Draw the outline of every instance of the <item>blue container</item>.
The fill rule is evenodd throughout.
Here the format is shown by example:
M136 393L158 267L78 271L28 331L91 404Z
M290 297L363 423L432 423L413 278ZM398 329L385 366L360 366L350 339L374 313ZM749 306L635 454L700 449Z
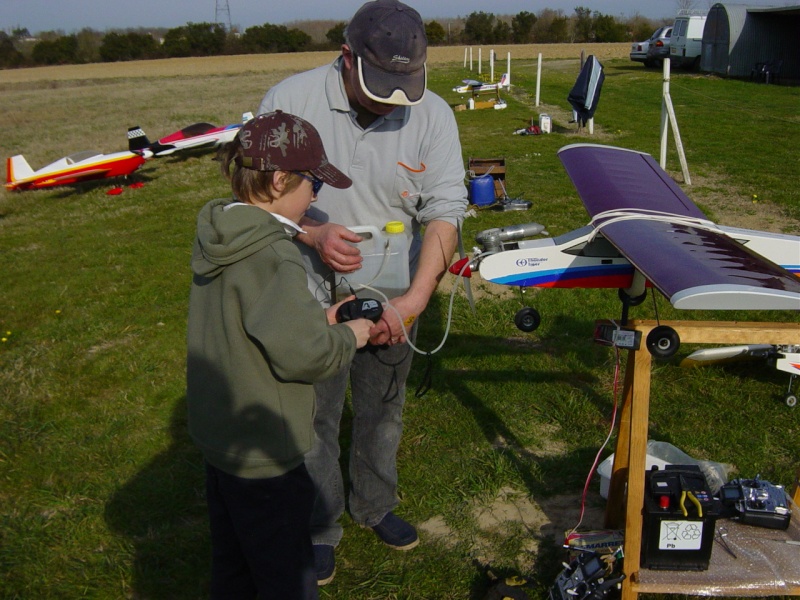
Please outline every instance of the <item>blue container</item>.
M495 200L495 190L493 177L489 175L473 178L470 182L470 201L477 206L484 206L492 204Z

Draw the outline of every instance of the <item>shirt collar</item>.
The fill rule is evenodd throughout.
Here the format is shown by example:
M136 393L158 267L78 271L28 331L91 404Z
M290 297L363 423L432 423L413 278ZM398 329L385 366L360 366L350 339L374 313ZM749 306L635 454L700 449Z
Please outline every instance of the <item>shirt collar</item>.
M291 237L295 237L299 233L308 233L300 227L300 226L290 219L287 218L282 215L275 213L271 213L278 221L282 223L287 234Z
M283 225L286 233L293 238L299 233L308 233L293 221L279 214L270 212L271 215ZM224 212L235 206L252 206L254 205L238 201L234 201L223 207Z

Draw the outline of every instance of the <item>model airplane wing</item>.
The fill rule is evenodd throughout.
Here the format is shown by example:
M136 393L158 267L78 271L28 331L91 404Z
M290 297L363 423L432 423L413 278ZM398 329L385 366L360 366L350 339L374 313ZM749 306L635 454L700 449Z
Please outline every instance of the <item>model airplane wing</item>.
M625 149L587 144L578 144L561 148L559 156L591 216L594 230L605 238L678 309L781 309L800 310L800 280L790 272L739 243L706 217L660 167L650 155Z

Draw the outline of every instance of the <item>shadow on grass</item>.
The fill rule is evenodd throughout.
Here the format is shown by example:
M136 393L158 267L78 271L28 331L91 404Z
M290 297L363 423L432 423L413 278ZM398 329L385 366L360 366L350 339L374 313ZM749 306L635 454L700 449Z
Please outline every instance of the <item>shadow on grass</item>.
M522 573L473 561L475 571L469 598L475 600L484 599L495 578L523 575L538 596L546 597L566 558L562 543L564 533L578 524L583 486L601 444L592 444L597 435L596 414L611 416L612 405L607 395L597 393L598 386L597 373L608 367L608 353L592 351L591 336L595 321L558 315L535 338L521 334L513 337L464 334L451 335L447 342L447 361L468 366L456 369L443 367L436 357L431 362L433 386L456 401L470 413L483 438L482 445L498 452L515 477L523 483L526 493L541 509L550 524L529 533L539 542L535 559ZM541 448L532 448L519 434L526 431L526 438L541 437L519 420L532 413L538 421L555 423L573 438L563 452L549 447L545 438ZM437 324L446 322L446 303L435 296L425 313L426 339L438 340L444 331ZM527 411L519 410L517 385L531 386ZM409 388L418 380L423 381L426 357L417 357ZM521 360L532 353L548 355L543 361L528 361L529 367L519 367ZM581 529L602 527L595 507L595 523L586 517ZM592 434L591 441L581 442L582 433ZM570 354L580 356L579 362L568 362ZM512 397L502 398L502 389L508 389ZM556 398L549 395L558 389ZM587 505L597 501L589 498Z
M159 454L118 490L106 505L105 518L111 530L127 539L130 545L132 577L125 592L126 597L183 599L206 598L208 594L208 579L210 571L210 540L204 492L204 474L202 458L188 436L185 397L175 402L169 426L171 442L167 449Z

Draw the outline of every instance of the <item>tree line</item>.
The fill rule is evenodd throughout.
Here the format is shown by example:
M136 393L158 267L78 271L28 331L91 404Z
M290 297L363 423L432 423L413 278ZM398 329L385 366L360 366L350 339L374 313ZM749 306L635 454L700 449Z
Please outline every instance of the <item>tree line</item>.
M34 39L26 28L14 28L10 34L0 31L0 68L140 60L177 57L197 57L257 53L294 52L337 49L344 40L345 21L333 23L322 36L312 37L308 31L318 31L318 22L304 21L291 26L268 24L250 27L241 32L234 28L229 31L220 23L191 23L171 29L111 31L105 33L86 28L77 33L43 32ZM544 9L536 14L524 10L515 15L497 15L481 11L471 13L467 17L449 20L432 20L425 24L429 45L452 45L619 42L647 39L655 28L662 24L640 16L635 16L625 20L578 6L569 17L559 10Z

